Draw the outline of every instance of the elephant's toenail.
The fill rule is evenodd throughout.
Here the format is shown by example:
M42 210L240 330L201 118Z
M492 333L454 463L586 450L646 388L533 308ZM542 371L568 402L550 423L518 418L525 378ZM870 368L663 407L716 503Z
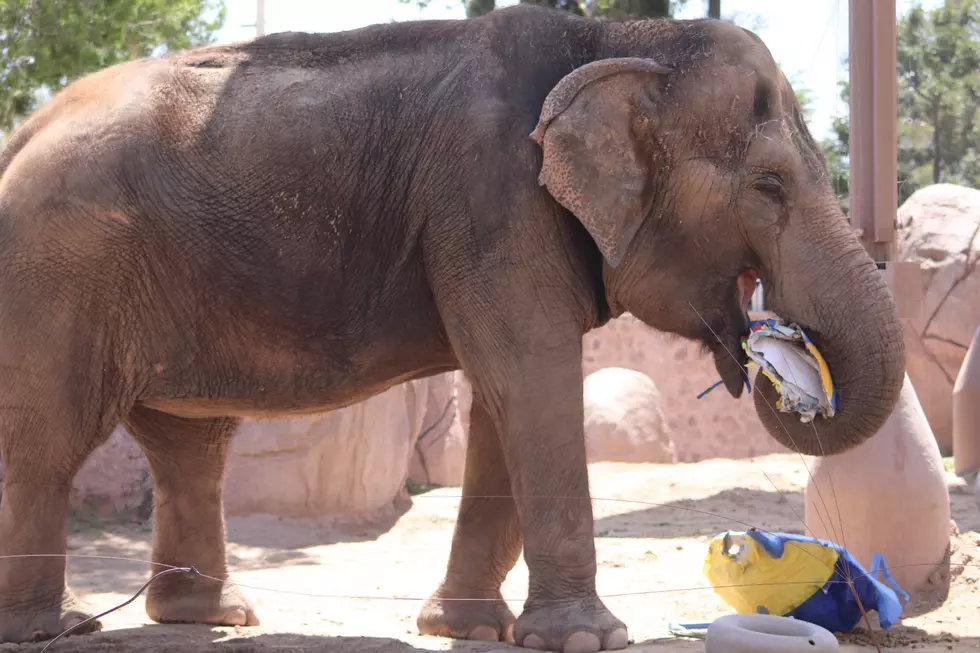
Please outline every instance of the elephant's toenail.
M499 641L499 636L497 630L490 626L486 625L481 625L474 628L468 635L467 639L478 641Z
M245 610L241 608L232 608L224 614L221 620L221 625L232 626L241 626L247 624L247 616Z
M563 653L596 653L601 650L600 640L594 633L578 631L567 637L562 648Z
M618 650L626 648L630 644L626 628L617 628L607 635L604 648L607 650Z
M547 646L544 640L539 636L533 633L526 636L521 644L525 648L530 648L540 650L547 650Z

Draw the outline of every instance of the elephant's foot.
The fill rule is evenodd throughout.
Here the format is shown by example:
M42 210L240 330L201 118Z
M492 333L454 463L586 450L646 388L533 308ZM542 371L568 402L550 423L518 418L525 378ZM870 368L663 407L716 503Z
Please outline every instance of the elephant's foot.
M592 598L566 602L543 602L539 605L528 604L516 623L514 636L516 643L526 648L574 653L595 653L601 650L615 650L627 648L628 638L626 626L611 613L596 596Z
M0 642L22 643L49 640L90 618L92 614L85 603L74 596L70 590L66 589L60 604L34 611L20 607L0 608ZM103 630L100 620L92 620L72 631L69 635L81 635Z
M442 586L425 602L417 619L417 626L421 634L472 640L513 642L513 626L515 618L498 591L476 591L456 590Z
M151 619L159 623L199 623L224 626L256 626L260 623L252 604L237 587L227 584L221 584L204 578L195 578L193 584L185 583L152 591L152 585L146 601L146 612Z

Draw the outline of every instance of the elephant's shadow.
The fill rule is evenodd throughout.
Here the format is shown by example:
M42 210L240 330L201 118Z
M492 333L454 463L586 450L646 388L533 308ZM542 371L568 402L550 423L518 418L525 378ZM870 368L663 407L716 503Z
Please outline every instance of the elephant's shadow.
M791 533L802 534L805 527L801 519L804 509L803 493L796 491L771 491L742 488L731 488L701 499L683 499L656 506L599 518L594 522L597 537L620 538L654 538L658 539L712 537L726 530L744 530L750 527ZM748 523L725 513L730 509L733 514L745 506L758 506L758 518Z
M343 518L288 518L260 515L254 515L243 518L232 516L226 518L228 543L277 551L291 560L302 549L341 543L352 543L373 541L390 530L412 506L412 500L405 498L399 498L391 504L367 516ZM237 566L229 559L231 566Z

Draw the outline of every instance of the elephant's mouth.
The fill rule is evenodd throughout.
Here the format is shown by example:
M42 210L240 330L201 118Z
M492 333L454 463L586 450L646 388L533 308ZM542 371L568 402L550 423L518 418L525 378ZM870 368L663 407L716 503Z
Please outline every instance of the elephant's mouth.
M718 329L712 329L714 334L708 348L713 352L716 368L728 392L735 398L740 397L746 385L748 356L741 345L741 340L748 330L748 305L756 286L757 272L752 269L745 269L731 282L729 294L731 300L727 303L729 308Z
M752 296L755 292L758 275L755 270L750 268L742 271L737 278L737 282L739 297L739 304L743 313L747 314L748 306Z

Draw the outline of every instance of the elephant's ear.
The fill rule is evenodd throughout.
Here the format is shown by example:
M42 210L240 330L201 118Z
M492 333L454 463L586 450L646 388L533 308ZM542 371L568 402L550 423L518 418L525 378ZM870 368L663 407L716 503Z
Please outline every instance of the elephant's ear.
M651 104L645 92L650 85L650 75L662 76L669 70L650 59L630 58L603 59L584 65L565 76L551 91L544 102L538 124L530 136L543 150L543 165L539 175L539 183L547 188L555 199L578 218L589 232L609 265L615 267L621 262L652 201L653 190L649 153L637 140L636 118L651 118L637 103Z

